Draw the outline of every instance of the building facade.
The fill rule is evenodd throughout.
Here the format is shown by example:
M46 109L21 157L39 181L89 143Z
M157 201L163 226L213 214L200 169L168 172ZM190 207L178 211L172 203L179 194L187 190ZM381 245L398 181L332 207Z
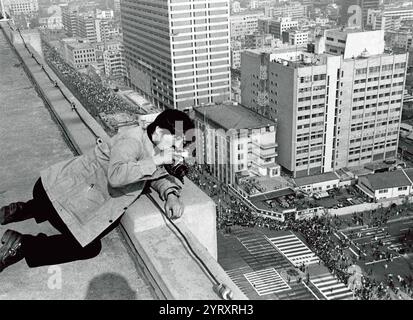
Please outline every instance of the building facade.
M76 40L65 43L65 55L67 62L71 65L76 69L81 69L85 68L89 65L96 63L96 50L93 44L89 43L80 42Z
M282 36L283 42L289 44L293 46L306 46L309 41L309 32L295 29L289 29L291 30L283 31Z
M194 2L190 1L184 2L176 0L158 0L149 2L140 0L126 0L121 2L121 17L126 61L128 73L128 82L133 88L152 100L153 104L160 108L172 108L183 109L206 103L227 101L230 97L230 52L229 29L229 0L211 1L206 0Z
M112 77L117 80L123 80L126 75L126 69L125 62L122 50L107 50L103 52L104 61L104 65L105 75L108 77Z
M243 52L241 58L241 103L266 116L278 119L277 135L279 148L278 163L297 176L302 176L327 172L350 166L357 166L376 161L395 158L397 154L404 84L407 64L407 54L384 54L384 35L383 31L359 32L350 32L335 30L325 34L313 53L300 48L280 50L276 53L268 54L251 51Z
M77 19L78 14L77 7L71 6L66 4L61 6L62 10L62 21L63 27L69 37L76 36L78 28L77 29L78 17Z
M236 39L242 37L246 35L252 34L258 31L258 20L264 17L264 13L261 11L244 11L230 16L230 31L231 39Z
M8 11L11 15L32 14L37 13L39 10L38 0L5 0L4 3L5 9L7 13Z
M296 20L301 19L306 17L306 6L305 6L298 2L287 2L289 3L285 3L277 5L269 6L265 8L265 16L270 17L276 18L283 17L288 17L292 19L292 20Z
M293 28L298 28L298 21L295 21L288 17L284 18L275 19L270 21L269 20L269 24L268 29L269 33L274 35L275 38L282 39L282 35L284 31L287 31Z
M97 42L96 28L94 16L84 15L81 15L77 16L77 29L76 36L82 38L82 39L86 39L91 42Z
M276 131L276 122L263 117L256 113L241 105L225 104L218 105L206 106L195 108L196 136L196 155L198 164L206 164L210 166L211 171L217 179L224 183L235 185L237 178L237 174L242 174L242 176L267 176L271 177L280 175L280 167L275 160L277 154Z
M362 190L366 195L375 200L386 199L401 197L406 197L411 193L412 185L411 177L403 170L397 170L395 171L377 173L360 177L357 184L360 190Z

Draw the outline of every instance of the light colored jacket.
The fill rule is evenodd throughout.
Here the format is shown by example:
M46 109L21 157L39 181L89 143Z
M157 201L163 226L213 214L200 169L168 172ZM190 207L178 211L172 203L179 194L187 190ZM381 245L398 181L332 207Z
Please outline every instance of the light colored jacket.
M112 137L108 142L99 141L94 149L88 153L56 164L41 172L41 177L44 188L58 214L81 245L85 246L97 237L123 214L128 207L140 196L147 182L159 193L161 199L165 199L171 188L175 189L179 192L181 186L177 179L169 175L163 167L157 167L153 161L153 145L146 132L140 127L133 127Z

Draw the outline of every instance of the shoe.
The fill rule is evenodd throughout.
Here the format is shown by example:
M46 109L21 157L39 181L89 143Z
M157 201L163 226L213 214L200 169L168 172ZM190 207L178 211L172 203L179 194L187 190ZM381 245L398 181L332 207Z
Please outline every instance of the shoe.
M0 208L0 224L3 225L13 222L16 222L25 220L30 218L32 217L26 214L23 211L25 203L23 202L15 202L17 203L12 203L7 206Z
M24 258L22 248L22 243L23 237L20 233L11 230L7 230L2 237L1 241L3 245L0 249L0 273L6 268L11 265L23 259Z

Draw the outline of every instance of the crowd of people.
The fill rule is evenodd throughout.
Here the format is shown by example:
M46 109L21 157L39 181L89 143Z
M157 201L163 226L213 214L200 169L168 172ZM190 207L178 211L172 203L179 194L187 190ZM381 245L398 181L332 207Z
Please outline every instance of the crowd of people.
M42 41L42 46L44 57L48 64L56 72L59 77L88 111L93 116L100 119L100 114L114 114L119 112L128 113L135 115L137 112L136 108L130 105L111 90L103 86L101 82L85 73L78 72L77 70L67 63L64 60L55 48L49 45L46 41Z
M347 250L350 244L348 239L339 240L331 236L336 227L344 224L345 219L338 217L315 216L310 219L295 220L291 219L281 222L270 218L257 215L236 196L229 194L227 186L221 183L212 175L208 166L194 166L188 176L191 180L199 186L211 197L215 200L218 205L217 224L218 228L230 233L232 226L236 225L246 227L264 227L273 230L290 230L301 233L309 246L329 270L333 274L343 283L348 284L352 275L348 270L354 262ZM364 273L361 283L354 287L354 294L356 299L390 299L391 292L396 293L398 289L390 282L378 282ZM349 225L358 225L369 222L373 225L380 225L385 223L391 216L395 215L394 208L389 208L376 212L370 212L367 220L367 215L356 214L351 217ZM413 280L407 276L401 282L403 291L413 297ZM403 209L398 208L399 215Z

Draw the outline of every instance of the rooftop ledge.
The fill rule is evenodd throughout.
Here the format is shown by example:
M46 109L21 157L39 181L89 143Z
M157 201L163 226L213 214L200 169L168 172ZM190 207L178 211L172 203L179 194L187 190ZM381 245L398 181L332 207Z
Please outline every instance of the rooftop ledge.
M182 238L163 216L149 198L143 195L140 199L130 206L122 218L120 228L133 253L134 258L138 268L146 275L159 299L217 300L221 298L213 290L214 282L192 254ZM214 202L192 182L186 179L182 192L182 199L185 205L185 212L181 219L175 220L176 224L191 243L193 249L220 282L225 284L233 291L235 300L243 300L248 299L236 286L218 263L217 257L216 211ZM24 47L18 33L11 30L6 22L0 22L1 27L6 36L12 43L22 61L30 79L36 83L37 90L54 118L66 131L65 139L82 154L95 146L95 139L51 82ZM102 138L109 138L105 131L83 107L37 53L32 47L38 47L38 43L29 44L39 39L35 33L23 34L29 49L71 100L75 102L79 112L89 126ZM151 193L156 201L164 207L156 193Z

